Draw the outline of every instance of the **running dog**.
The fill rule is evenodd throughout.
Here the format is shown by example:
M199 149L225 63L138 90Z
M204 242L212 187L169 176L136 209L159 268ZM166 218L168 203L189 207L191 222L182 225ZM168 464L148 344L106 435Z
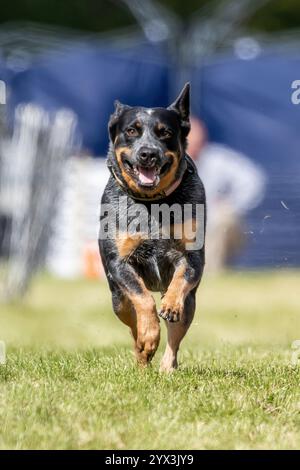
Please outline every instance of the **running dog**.
M167 108L130 107L117 101L108 125L110 140L107 164L111 174L102 198L102 207L109 207L105 214L101 213L99 245L101 257L111 292L113 308L119 319L131 329L138 363L146 366L155 354L160 340L160 317L165 321L168 333L166 349L159 370L170 372L177 368L177 355L180 344L193 320L195 309L195 295L202 276L204 266L205 200L205 191L194 164L186 152L187 137L189 132L190 85L187 83L174 103ZM151 237L144 226L134 233L127 228L133 219L132 214L143 211L151 220L154 205L170 210L168 222L156 217L160 236L156 238ZM186 206L192 208L190 216L180 220L173 212ZM107 231L107 222L111 218L119 225L112 236L103 236ZM158 313L151 291L161 292L162 300ZM204 236L201 244L194 243L199 230ZM128 216L128 225L119 222L124 215ZM185 235L188 224L192 229L192 236ZM120 208L120 200L126 200L126 207ZM203 209L199 216L197 205Z

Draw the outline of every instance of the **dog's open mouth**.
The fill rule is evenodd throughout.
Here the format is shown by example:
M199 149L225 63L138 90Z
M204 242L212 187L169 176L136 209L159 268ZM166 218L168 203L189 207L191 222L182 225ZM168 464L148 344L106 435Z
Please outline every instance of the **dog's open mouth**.
M135 165L127 159L124 160L124 166L128 173L134 176L140 186L152 188L155 187L159 184L161 176L162 176L168 171L171 166L172 162L168 162L161 167L155 166L150 167L146 167L138 165Z
M153 186L156 182L157 178L159 178L158 171L159 170L155 167L149 168L138 166L136 168L136 174L138 178L139 183L144 186Z

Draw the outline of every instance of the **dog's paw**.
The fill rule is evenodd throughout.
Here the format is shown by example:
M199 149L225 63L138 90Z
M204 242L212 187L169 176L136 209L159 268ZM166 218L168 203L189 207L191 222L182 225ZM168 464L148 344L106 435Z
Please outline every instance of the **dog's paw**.
M166 358L164 357L161 362L160 365L159 372L162 373L170 374L176 371L177 367L178 367L177 360L176 358Z
M170 322L178 322L180 319L180 314L178 311L171 309L161 309L159 313L159 316L165 320L166 320Z
M140 365L145 366L149 364L155 353L159 344L160 338L160 329L159 320L156 315L152 320L148 318L146 322L139 322L138 327L138 334L135 345L135 348L137 360Z
M169 303L167 298L164 298L162 302L160 311L159 312L159 316L165 320L171 322L177 322L181 320L183 315L183 302Z

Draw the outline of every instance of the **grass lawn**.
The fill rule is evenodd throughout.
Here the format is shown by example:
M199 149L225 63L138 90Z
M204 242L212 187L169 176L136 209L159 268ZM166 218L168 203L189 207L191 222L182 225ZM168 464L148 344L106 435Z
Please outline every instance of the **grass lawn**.
M127 449L293 449L300 448L300 367L291 367L291 343L300 337L300 315L299 272L276 273L229 273L216 278L205 276L199 290L196 318L181 348L179 371L171 375L159 375L158 366L165 342L164 334L151 368L142 371L135 366L128 329L112 314L109 294L105 283L81 281L72 282L60 281L44 276L38 278L24 302L0 306L0 339L7 343L7 364L0 367L0 448L29 449L74 449L78 448Z

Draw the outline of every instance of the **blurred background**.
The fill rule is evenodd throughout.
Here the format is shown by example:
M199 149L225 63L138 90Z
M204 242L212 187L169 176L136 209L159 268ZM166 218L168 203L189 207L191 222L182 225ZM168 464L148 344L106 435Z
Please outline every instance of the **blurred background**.
M0 7L0 286L4 297L10 299L23 295L37 270L46 270L58 278L103 278L97 247L97 236L100 198L108 177L105 161L108 145L107 123L115 98L130 105L167 106L176 96L186 80L192 84L192 127L188 151L195 161L207 191L209 220L208 227L207 272L218 272L228 268L239 270L283 270L300 267L300 209L299 185L300 181L300 106L297 92L300 82L300 8L297 0L229 0L219 1L191 0L183 2L179 0L88 0L84 1L13 0Z
M0 448L32 449L39 448L169 449L173 448L300 449L299 403L300 313L299 279L300 255L300 0L2 0L0 11L0 404ZM162 339L151 369L141 372L135 369L132 340L125 325L113 314L109 289L101 268L97 245L101 193L109 176L105 161L108 145L107 123L115 98L130 105L165 106L174 100L187 80L192 83L192 125L188 149L204 182L208 199L207 264L197 295L196 316L180 350L179 371L172 377L160 377L157 370L165 345L165 328L161 321ZM161 296L154 294L158 305Z

